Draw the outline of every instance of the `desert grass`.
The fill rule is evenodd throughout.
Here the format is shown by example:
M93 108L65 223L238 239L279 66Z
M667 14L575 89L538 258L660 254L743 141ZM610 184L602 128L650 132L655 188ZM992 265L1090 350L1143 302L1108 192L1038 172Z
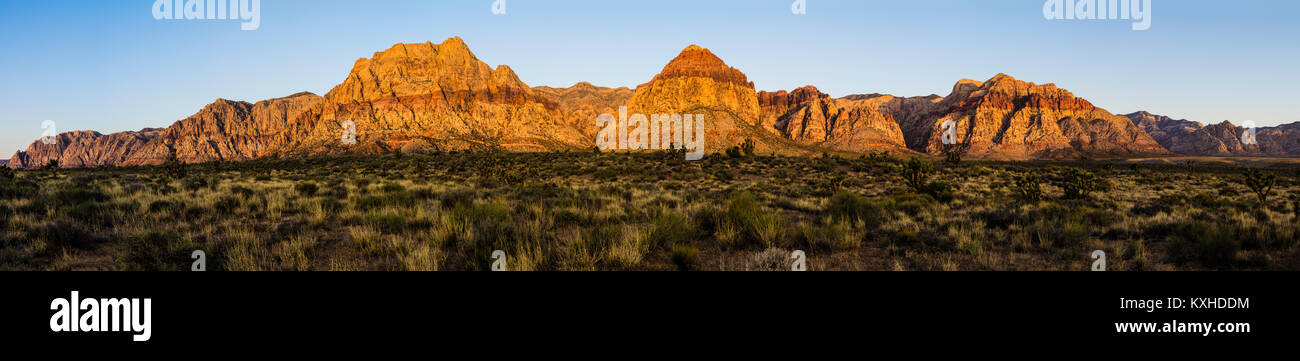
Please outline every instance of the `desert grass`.
M1105 162L963 162L955 164L887 157L714 155L692 163L672 154L600 154L574 153L448 153L418 156L342 157L186 165L185 177L173 178L153 167L15 172L0 176L0 270L189 270L190 250L205 250L211 270L241 271L360 270L430 271L491 269L493 250L505 251L509 270L789 270L790 251L804 250L813 270L947 271L1088 270L1093 250L1105 250L1111 270L1300 270L1297 233L1300 229L1300 174L1293 165L1251 165L1277 177L1277 185L1265 204L1244 184L1245 168L1234 163L1209 163L1193 168L1172 164L1113 164Z

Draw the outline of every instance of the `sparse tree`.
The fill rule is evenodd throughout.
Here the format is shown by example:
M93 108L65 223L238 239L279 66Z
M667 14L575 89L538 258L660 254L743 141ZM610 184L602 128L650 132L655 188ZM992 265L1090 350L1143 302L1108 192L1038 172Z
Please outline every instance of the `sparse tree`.
M1014 190L1018 198L1025 202L1032 203L1036 203L1042 200L1043 196L1043 192L1041 187L1042 179L1039 175L1031 174L1016 177L1014 183Z
M934 168L928 162L923 160L918 157L912 157L904 167L903 174L906 185L916 193L923 193L926 189L930 175Z
M1252 192L1256 194L1261 208L1267 204L1267 200L1276 184L1277 175L1271 174L1266 174L1262 171L1256 168L1247 168L1243 182Z
M169 176L175 179L180 179L185 177L186 171L184 162L180 160L175 149L171 149L164 165L166 172Z
M753 139L747 138L740 147L741 150L744 156L749 157L753 157L755 153L756 143Z
M50 159L42 168L43 170L48 171L53 173L57 173L57 172L60 167L60 163L58 159Z

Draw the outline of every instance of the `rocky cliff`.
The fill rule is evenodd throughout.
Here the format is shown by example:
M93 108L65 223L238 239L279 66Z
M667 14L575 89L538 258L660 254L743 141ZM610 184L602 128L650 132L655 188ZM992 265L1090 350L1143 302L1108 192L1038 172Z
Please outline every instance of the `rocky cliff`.
M864 152L885 151L940 153L946 148L941 140L944 123L953 122L957 140L974 157L1018 159L1083 155L1123 156L1168 154L1165 147L1196 154L1251 152L1251 148L1230 141L1242 131L1231 124L1208 126L1158 118L1116 116L1052 84L1036 85L1001 74L987 81L961 80L948 96L903 97L875 94L833 98L810 85L789 91L759 92L744 73L730 66L708 49L689 45L648 82L633 89L599 87L583 82L567 88L529 87L505 64L494 68L478 59L460 37L439 43L400 44L356 61L346 78L323 97L305 93L253 103L220 99L167 128L104 135L89 131L60 134L57 145L36 143L7 162L11 168L36 168L55 158L65 167L160 164L174 150L184 162L239 161L271 156L282 157L452 150L542 151L591 148L595 142L597 116L618 113L619 106L627 106L630 114L704 114L705 151L714 154L753 138L760 153L818 154L824 151ZM1261 129L1258 154L1293 154L1300 131L1299 126ZM344 142L345 124L355 126L356 143Z
M1114 156L1157 155L1169 152L1126 118L1112 114L1052 84L1039 85L1017 80L1005 74L1000 74L987 81L962 80L957 83L949 96L941 98L936 96L908 98L879 95L849 97L874 106L881 112L892 116L898 121L908 145L913 150L934 154L942 153L946 147L942 140L945 123L954 125L956 143L968 147L967 153L977 157L1017 159L1070 157L1080 155Z
M1242 136L1248 129L1227 121L1209 125L1187 120L1176 120L1166 116L1158 115L1143 111L1126 115L1134 124L1148 133L1163 146L1176 153L1190 155L1243 155L1288 156L1300 155L1300 123L1293 123L1279 126L1256 128L1256 141L1253 145L1242 141Z
M119 165L161 133L161 129L148 128L140 131L119 132L106 135L93 131L80 131L68 132L57 135L53 144L47 144L39 139L31 144L25 151L17 152L5 165L12 168L37 168L45 165L51 160L58 160L61 167L70 168L112 166Z

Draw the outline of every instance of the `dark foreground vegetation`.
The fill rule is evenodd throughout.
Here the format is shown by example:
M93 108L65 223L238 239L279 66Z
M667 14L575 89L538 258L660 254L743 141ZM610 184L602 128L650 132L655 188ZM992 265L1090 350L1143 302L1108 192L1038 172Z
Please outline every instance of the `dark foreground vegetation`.
M879 154L850 158L835 156L804 158L755 155L749 150L688 162L679 153L627 154L558 153L514 154L488 152L406 156L324 158L126 168L0 172L0 270L189 270L192 250L206 251L208 270L488 270L494 249L506 251L509 270L789 270L792 250L805 250L810 270L1088 270L1093 250L1106 251L1109 270L1300 270L1297 239L1300 186L1295 168L1252 169L1215 165L1133 165L1091 161L1014 163L901 159Z

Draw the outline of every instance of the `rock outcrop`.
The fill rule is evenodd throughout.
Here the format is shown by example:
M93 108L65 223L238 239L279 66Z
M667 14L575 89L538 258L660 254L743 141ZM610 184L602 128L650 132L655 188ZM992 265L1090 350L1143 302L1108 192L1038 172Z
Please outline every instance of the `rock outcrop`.
M1116 116L1052 84L1035 85L1000 74L987 81L961 80L948 96L902 97L874 94L833 98L810 85L789 91L759 92L744 73L728 65L708 49L689 45L648 82L633 89L599 87L583 82L567 88L529 87L505 64L493 68L477 58L459 37L439 43L401 44L356 61L347 78L323 96L306 93L252 103L219 99L197 113L166 128L103 135L92 131L62 133L54 146L38 142L8 160L9 168L36 168L55 158L65 167L161 164L174 151L184 162L239 161L268 157L299 157L338 154L419 153L446 150L540 151L586 149L595 145L597 116L616 113L625 105L629 114L704 114L705 152L717 153L753 138L760 153L819 154L824 151L858 152L895 151L939 154L946 149L941 139L944 123L955 124L957 141L974 157L1023 159L1080 155L1117 156L1167 154L1166 147L1191 154L1234 154L1238 152L1285 155L1300 151L1300 125L1262 129L1255 148L1231 142L1243 130L1228 123L1208 126L1150 116ZM344 142L347 124L355 127L355 142Z
M764 128L772 130L791 140L808 145L813 145L833 150L855 152L892 151L906 150L903 134L896 120L890 115L882 113L869 104L851 99L834 99L812 86L806 86L790 92L760 92L759 97L764 116L762 124Z
M161 129L147 128L139 131L120 132L104 135L98 132L86 130L61 133L55 137L53 144L47 144L39 139L31 144L25 151L18 152L5 163L7 167L30 169L44 166L51 160L58 160L61 168L72 168L112 166L119 165L161 133Z
M216 161L244 161L263 157L291 142L294 136L313 125L320 112L322 98L314 94L304 92L285 97L252 103L220 99L206 106L196 114L173 124L134 152L121 164L126 166L143 165L155 165L165 163L173 149L181 161L189 163Z
M1166 116L1158 115L1143 111L1125 115L1137 126L1147 132L1159 143L1175 153L1190 155L1249 155L1272 156L1291 156L1300 155L1300 123L1294 123L1273 127L1261 127L1255 129L1255 144L1243 143L1243 136L1247 129L1227 121L1209 125L1187 120L1176 120Z
M1126 118L1112 114L1052 84L1039 85L1017 80L1005 74L1000 74L985 82L963 80L957 83L948 97L897 98L890 96L854 96L898 120L910 149L938 155L946 149L942 139L945 124L954 124L956 144L966 147L966 153L977 157L1018 159L1070 157L1080 155L1116 156L1157 155L1169 152Z
M524 84L509 67L502 65L494 69L475 57L461 38L451 38L440 44L398 44L367 59L357 60L347 79L327 93L319 122L306 135L285 150L290 155L310 155L340 153L370 153L394 151L417 139L438 150L449 149L502 149L514 151L536 151L561 149L594 144L594 139L584 139L580 130L561 125L563 116L558 104ZM347 145L340 142L344 124L350 121L355 124L357 145Z

